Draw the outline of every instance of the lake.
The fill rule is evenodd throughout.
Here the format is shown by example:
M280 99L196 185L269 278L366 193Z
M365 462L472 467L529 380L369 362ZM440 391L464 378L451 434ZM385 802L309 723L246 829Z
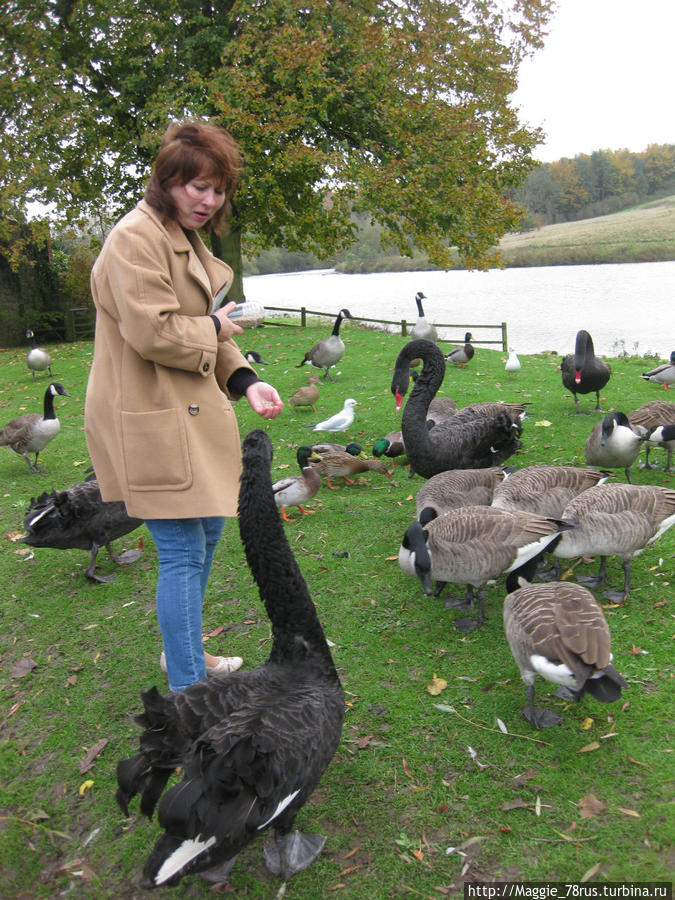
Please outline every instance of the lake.
M417 313L414 297L419 290L425 294L424 311L428 321L458 325L440 337L455 341L463 340L463 331L477 325L494 325L507 322L509 346L523 354L553 351L561 354L572 352L577 331L583 328L591 333L597 354L616 356L624 351L639 355L654 354L666 361L675 347L675 261L633 264L514 268L484 272L466 271L424 271L399 273L341 274L327 270L245 277L244 286L247 299L268 306L300 308L335 314L345 306L355 316L414 323ZM485 339L495 339L494 332L484 332ZM480 331L473 335L480 342Z

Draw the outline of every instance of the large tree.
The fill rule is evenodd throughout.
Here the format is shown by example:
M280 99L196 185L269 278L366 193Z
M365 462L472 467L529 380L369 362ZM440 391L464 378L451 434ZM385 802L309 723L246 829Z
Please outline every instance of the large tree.
M540 44L553 0L317 0L11 0L0 7L0 152L0 205L23 212L29 200L49 203L68 222L105 213L113 218L130 207L141 194L158 141L169 120L187 115L206 117L227 127L240 142L246 162L227 242L215 248L240 272L241 240L249 253L274 245L326 253L348 244L352 236L351 210L367 214L384 226L383 239L407 253L414 243L442 266L450 266L452 246L469 267L486 267L499 237L518 223L519 209L507 198L533 167L531 152L541 138L539 131L522 125L511 100L522 59Z

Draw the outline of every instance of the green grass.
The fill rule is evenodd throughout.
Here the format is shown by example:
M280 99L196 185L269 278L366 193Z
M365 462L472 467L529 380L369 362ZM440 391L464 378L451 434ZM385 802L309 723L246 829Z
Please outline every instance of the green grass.
M500 242L499 247L507 266L573 265L603 263L652 262L672 259L675 236L675 196L670 196L626 210L584 220L549 225L518 234L507 235Z
M525 691L502 632L503 580L488 589L487 624L464 638L451 625L458 614L423 596L420 583L402 574L396 560L400 539L415 513L414 496L422 481L398 466L391 482L375 473L337 491L323 487L311 505L316 513L284 526L330 639L349 703L340 748L313 797L297 818L300 828L329 834L323 857L287 884L287 900L457 896L465 880L578 880L591 870L595 880L665 880L671 877L672 806L672 586L675 528L634 561L632 595L625 607L607 607L616 666L630 683L620 702L605 706L589 698L575 706L550 697L553 686L540 682L536 691L565 717L561 727L534 733L521 717ZM2 743L0 747L0 895L4 898L131 898L143 896L137 880L159 828L141 818L136 801L127 821L114 802L116 762L136 751L139 692L155 684L167 688L158 664L161 641L154 611L156 554L144 527L116 544L116 549L144 544L139 562L116 570L112 585L92 584L83 577L89 555L83 551L28 550L8 537L21 529L30 496L81 480L88 461L83 429L83 402L92 344L51 346L55 374L72 396L56 399L62 432L40 457L50 474L32 475L21 458L5 449L0 453L3 481L0 627ZM528 400L533 413L524 428L524 449L508 461L521 467L539 462L584 465L583 444L599 414L575 415L572 396L561 386L558 355L522 356L523 370L512 376L504 372L505 353L479 348L470 366L449 371L441 391L463 405L479 399ZM399 423L389 389L393 362L405 339L353 326L343 329L347 350L335 382L322 385L318 411L287 409L266 427L274 443L273 479L295 470L295 448L309 439L308 425L339 409L348 395L360 401L351 435L370 453L374 441ZM269 624L242 554L236 523L230 523L215 562L204 612L204 628L211 653L242 655L250 668L263 663L269 650ZM294 368L308 347L327 332L325 323L305 329L267 326L245 337L271 363L260 371L286 397L307 379L307 370ZM47 376L31 381L23 349L0 351L0 422L41 407ZM628 411L648 400L675 396L639 379L646 360L625 357L611 360L613 375L603 394L605 407ZM260 862L263 839L243 852L231 875L237 896L272 899L280 886ZM155 897L207 897L211 889L194 876ZM634 482L673 485L673 475L634 468ZM245 404L236 407L242 435L262 423ZM89 749L105 738L105 749L85 774L77 767ZM580 801L592 794L605 805L594 817L583 818ZM11 677L12 667L25 656L37 664L25 677ZM614 558L608 567L613 584L621 584L622 568ZM437 697L427 691L435 675L448 683ZM588 395L580 403L589 414L594 400ZM115 569L102 551L101 570ZM662 467L666 454L653 454Z

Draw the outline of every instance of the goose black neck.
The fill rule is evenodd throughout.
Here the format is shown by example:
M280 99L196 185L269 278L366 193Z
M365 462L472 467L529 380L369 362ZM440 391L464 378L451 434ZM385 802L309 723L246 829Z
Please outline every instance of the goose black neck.
M274 638L270 661L285 662L306 657L308 647L333 665L330 652L306 583L288 543L280 516L273 497L270 469L272 454L271 440L263 430L255 429L247 435L243 443L243 470L240 481L239 506L239 528L248 563L271 622Z
M54 396L51 389L51 385L47 389L44 396L43 413L43 420L55 419L56 415L54 409Z

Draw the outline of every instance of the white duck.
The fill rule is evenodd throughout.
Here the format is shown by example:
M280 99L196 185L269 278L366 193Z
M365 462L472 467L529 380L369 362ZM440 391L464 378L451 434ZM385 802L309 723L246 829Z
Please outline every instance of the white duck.
M509 355L507 360L505 364L505 372L518 372L521 368L521 363L517 354L513 348L509 348Z

